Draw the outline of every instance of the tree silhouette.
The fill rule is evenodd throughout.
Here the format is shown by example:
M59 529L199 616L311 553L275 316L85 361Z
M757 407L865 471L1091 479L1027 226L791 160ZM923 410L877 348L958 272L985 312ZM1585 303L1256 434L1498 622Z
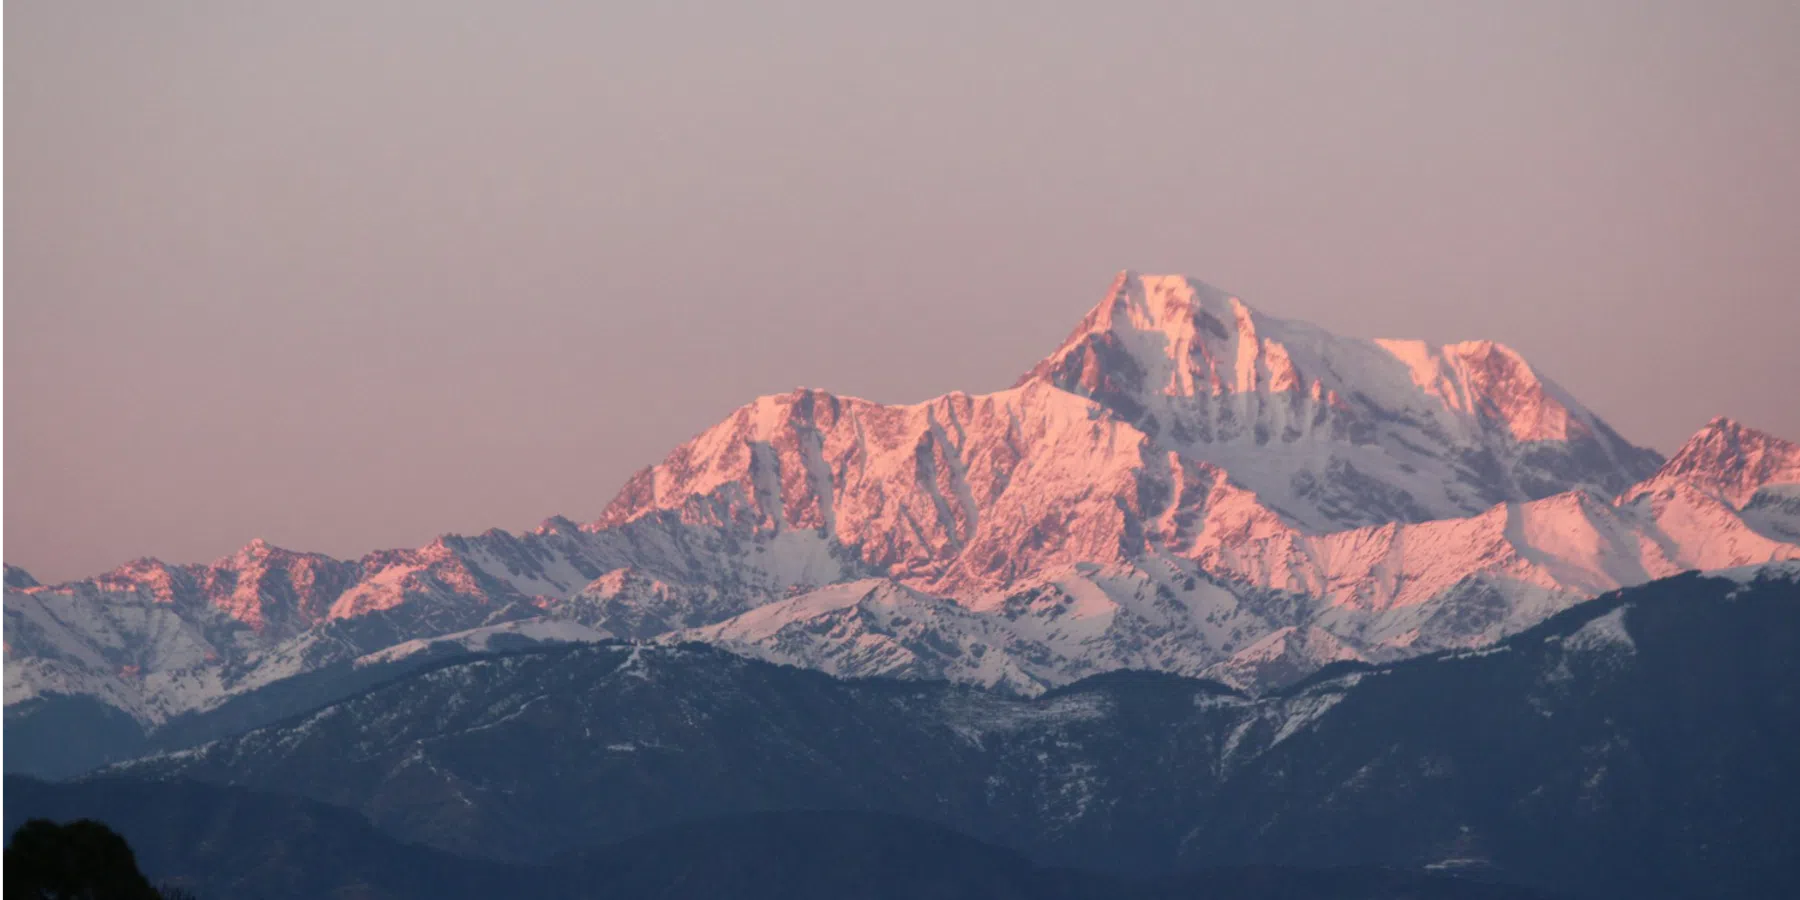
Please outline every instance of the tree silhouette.
M133 852L125 840L103 823L87 819L60 824L44 819L29 820L14 833L4 852L4 900L161 900L161 896L138 869Z

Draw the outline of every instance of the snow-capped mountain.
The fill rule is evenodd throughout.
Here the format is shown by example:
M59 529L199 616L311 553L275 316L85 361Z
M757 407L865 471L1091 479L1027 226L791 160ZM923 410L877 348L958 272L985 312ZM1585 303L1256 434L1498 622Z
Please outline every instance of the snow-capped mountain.
M599 522L608 526L662 509L699 522L742 521L765 529L818 528L885 572L950 591L1001 585L1046 565L1106 560L1133 553L1139 535L1159 514L1189 514L1201 500L1241 506L1241 516L1316 534L1364 525L1455 518L1584 487L1611 496L1653 474L1660 461L1654 452L1631 445L1508 348L1485 341L1434 348L1421 342L1356 340L1253 312L1239 300L1189 278L1124 275L1063 345L1009 390L977 397L955 393L913 406L890 406L813 390L760 399L634 477ZM1207 494L1228 483L1229 500Z
M1751 513L1664 470L1612 499L1581 489L1527 502L1501 504L1472 517L1309 534L1281 522L1228 485L1194 504L1188 532L1155 518L1142 526L1143 548L1100 563L1046 564L1037 577L1014 580L1002 589L932 595L860 584L820 591L674 636L716 643L752 656L844 674L927 675L1027 691L1114 668L1143 668L1210 677L1250 689L1279 684L1341 659L1387 660L1429 651L1490 643L1596 594L1689 570L1712 570L1800 557L1800 546L1752 523Z
M1341 659L1381 659L1492 641L1600 592L1670 574L1800 557L1800 448L1723 419L1713 421L1669 462L1631 444L1509 349L1486 341L1445 346L1348 338L1255 312L1236 298L1187 278L1123 275L1063 345L1008 390L893 406L811 389L757 399L631 478L594 523L557 518L521 535L496 531L343 561L256 544L203 567L140 560L93 579L45 587L8 568L6 703L53 696L92 696L147 725L322 666L401 657L439 641L479 649L495 640L692 639L839 674L938 677L1032 693L1112 668L1150 668L1263 688Z
M1692 438L1653 477L1626 494L1635 502L1645 502L1665 508L1679 495L1687 505L1703 508L1717 503L1738 511L1746 523L1770 540L1791 544L1800 539L1800 447L1720 416ZM1705 528L1704 520L1695 524L1695 528Z
M1417 340L1368 340L1339 337L1313 326L1264 315L1216 288L1180 276L1152 277L1126 272L1058 350L1026 375L1021 384L1039 381L1090 398L1147 433L1162 447L1219 466L1287 521L1313 532L1389 522L1414 522L1475 514L1500 502L1533 500L1583 486L1614 494L1657 469L1656 453L1633 446L1510 348L1485 340L1436 347Z
M352 562L278 549L260 541L209 565L179 566L141 559L101 576L62 585L9 588L6 599L6 701L9 706L41 696L93 696L149 725L297 674L387 651L389 657L413 642L509 626L522 638L612 634L603 624L614 623L620 634L653 633L709 622L784 595L790 585L832 583L848 575L825 543L812 536L742 534L653 517L619 528L586 532L559 518L519 536L496 530L474 537L446 536L419 550L378 552ZM598 630L546 629L533 625L546 619L602 625Z

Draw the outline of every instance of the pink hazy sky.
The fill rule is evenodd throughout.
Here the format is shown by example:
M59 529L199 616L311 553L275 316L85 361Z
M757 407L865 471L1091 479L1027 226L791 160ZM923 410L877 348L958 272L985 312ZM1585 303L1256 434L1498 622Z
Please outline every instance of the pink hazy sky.
M95 573L134 556L210 561L255 538L342 555L423 543L439 532L528 527L552 512L592 519L627 475L756 395L807 385L893 402L1002 388L1054 347L1122 268L1194 274L1265 310L1355 335L1506 341L1634 439L1667 452L1717 413L1800 439L1800 5L1789 2L1038 3L628 2L522 7L497 2L15 2L6 4L5 558L50 581Z

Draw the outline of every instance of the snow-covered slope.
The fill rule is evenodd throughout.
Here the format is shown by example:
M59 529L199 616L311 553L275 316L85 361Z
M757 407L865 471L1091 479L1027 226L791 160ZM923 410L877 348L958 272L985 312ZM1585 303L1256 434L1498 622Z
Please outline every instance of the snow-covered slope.
M1499 502L1532 500L1584 486L1612 494L1649 475L1660 462L1655 452L1633 446L1508 347L1483 340L1437 347L1420 341L1346 339L1313 326L1264 315L1216 288L1182 276L1142 276L1127 271L1059 349L1025 376L1023 384L1041 381L1093 399L1155 437L1161 446L1222 467L1282 517L1312 532L1394 521L1410 522L1475 514Z
M745 526L759 533L810 532L849 549L866 567L918 586L953 592L1002 585L1051 565L1117 559L1131 549L1120 544L1145 511L1136 498L1139 476L1167 459L1143 434L1092 402L1043 384L980 396L955 393L916 405L892 406L810 390L759 399L632 478L596 524L605 529L659 514L678 516L683 523Z
M710 622L782 596L792 587L834 582L852 574L816 534L761 535L650 517L621 528L585 531L557 518L524 535L495 531L472 537L446 536L419 550L377 552L353 562L278 549L260 541L207 566L176 566L143 559L96 578L61 585L9 588L5 599L6 701L9 705L44 694L92 695L150 725L296 674L405 645L514 622L516 630L543 619L572 623L582 629L538 629L545 635L639 635Z
M1145 668L1213 678L1250 689L1291 681L1327 663L1346 659L1389 660L1424 652L1490 643L1596 594L1677 573L1800 559L1800 544L1770 540L1730 508L1693 489L1673 488L1671 499L1615 503L1584 491L1498 507L1472 518L1366 528L1317 536L1288 532L1260 539L1203 544L1200 552L1185 556L1166 546L1109 565L1076 564L998 591L953 597L906 592L901 610L892 592L840 585L743 614L720 624L676 633L671 639L708 641L762 658L844 674L926 675L1029 692L1114 668Z
M828 587L750 611L714 625L676 632L664 638L667 642L699 641L719 645L744 655L844 675L948 679L1027 695L1113 669L1150 669L1197 676L1303 612L1307 599L1215 580L1190 561L1148 555L1136 561L1106 565L1082 563L1006 591L959 597L927 594L881 578Z
M1800 485L1800 446L1745 426L1725 417L1717 417L1694 436L1648 480L1638 490L1653 490L1663 485L1679 482L1688 484L1734 507L1745 506L1756 493L1768 487Z
M1654 476L1627 493L1627 498L1665 510L1664 517L1689 516L1685 526L1698 538L1718 516L1717 507L1724 506L1736 512L1749 526L1770 541L1790 544L1800 541L1800 445L1752 429L1720 416L1689 440ZM1702 562L1695 567L1713 567Z
M1027 690L1114 668L1150 668L1217 678L1249 688L1278 683L1339 659L1390 659L1421 652L1489 643L1595 594L1693 569L1717 569L1800 557L1800 544L1773 538L1708 485L1707 473L1740 468L1729 454L1697 468L1681 458L1612 499L1584 487L1532 501L1501 503L1471 517L1371 526L1315 535L1289 524L1213 465L1155 449L1145 434L1101 412L1079 433L1092 440L1051 442L1052 463L1036 469L1037 435L1014 433L1007 473L1027 472L1028 495L975 504L977 526L963 543L938 543L927 567L890 566L889 575L914 590L900 594L833 588L701 629L679 632L675 638L716 642L755 656L847 674L915 674ZM1072 519L1090 527L1045 544L1020 535L1017 503L1038 510L1086 510ZM1748 495L1765 498L1781 487L1743 480ZM1098 473L1089 479L1044 476L1045 471ZM971 401L974 408L1013 399L996 395ZM993 458L970 437L971 459ZM901 596L908 610L892 611Z
M7 704L45 694L91 695L150 724L322 665L407 654L441 639L476 648L496 640L697 639L828 672L950 678L1031 693L1110 668L1151 668L1263 687L1340 659L1379 659L1491 641L1599 592L1691 568L1712 569L1800 557L1800 452L1790 443L1717 419L1667 463L1630 444L1508 348L1483 342L1444 346L1345 338L1255 312L1233 297L1187 278L1124 274L1066 342L1010 390L893 406L811 389L757 399L633 477L594 523L555 518L522 535L496 531L343 561L255 544L207 566L175 566L143 559L96 578L48 587L9 567L6 606Z

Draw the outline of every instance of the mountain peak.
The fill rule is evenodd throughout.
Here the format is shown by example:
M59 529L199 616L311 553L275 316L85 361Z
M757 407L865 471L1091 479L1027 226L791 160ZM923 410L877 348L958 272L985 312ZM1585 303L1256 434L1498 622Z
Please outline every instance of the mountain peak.
M5 586L9 588L27 588L40 586L38 581L25 569L11 564L4 564L4 578Z
M1205 399L1233 395L1259 395L1273 399L1310 395L1316 402L1339 407L1353 401L1397 412L1409 407L1459 420L1464 430L1500 425L1519 441L1570 440L1572 430L1586 430L1590 416L1564 391L1539 374L1516 349L1489 339L1434 346L1422 340L1370 339L1340 336L1309 324L1266 315L1227 291L1186 275L1145 275L1126 269L1057 350L1026 374L1020 383L1037 380L1108 403L1119 400L1129 418L1134 407L1155 406L1152 396Z
M1130 428L1132 442L1222 469L1285 522L1315 533L1378 523L1472 516L1500 502L1537 499L1586 485L1612 495L1652 474L1662 459L1627 443L1511 349L1488 340L1447 346L1341 337L1305 323L1264 315L1222 289L1184 275L1146 275L1126 269L1058 349L1007 391L985 395L949 394L918 404L896 407L804 388L756 399L632 478L589 530L620 525L652 510L675 511L684 520L812 529L855 543L857 533L898 553L922 527L930 557L940 561L960 553L981 521L994 521L978 486L1019 462L1021 425L1047 415L1083 434L1098 414ZM917 510L898 500L917 489ZM1092 464L1110 473L1113 456Z
M255 537L228 559L250 561L265 558L274 555L284 554L288 552L272 544L262 537Z
M1718 415L1709 420L1696 436L1702 435L1710 432L1733 433L1751 432L1762 434L1754 429L1747 427L1728 416Z
M1221 466L1297 525L1314 530L1471 515L1501 501L1539 499L1583 484L1614 494L1654 472L1661 457L1630 444L1510 347L1487 339L1440 346L1417 340L1377 340L1337 335L1310 324L1263 314L1229 292L1185 275L1145 275L1126 269L1057 350L1026 374L1020 384L1040 383L1089 398L1143 431L1162 447Z
M1216 287L1183 275L1144 275L1126 269L1120 272L1102 300L1088 312L1056 351L1023 376L1017 384L1043 379L1061 388L1080 387L1090 396L1110 379L1118 387L1144 387L1147 378L1191 350L1206 351L1212 342L1233 341L1244 331L1254 340L1256 314L1239 299ZM1178 366L1170 372L1171 386L1192 394L1197 387L1191 375ZM1216 393L1221 386L1216 376L1203 375L1199 387Z
M1716 416L1682 446L1657 473L1653 480L1675 479L1692 483L1731 502L1735 506L1741 506L1760 488L1770 484L1800 483L1800 445L1745 425L1725 416Z
M568 534L577 532L581 529L578 524L565 516L559 514L550 516L542 521L530 534L541 536L555 534Z

